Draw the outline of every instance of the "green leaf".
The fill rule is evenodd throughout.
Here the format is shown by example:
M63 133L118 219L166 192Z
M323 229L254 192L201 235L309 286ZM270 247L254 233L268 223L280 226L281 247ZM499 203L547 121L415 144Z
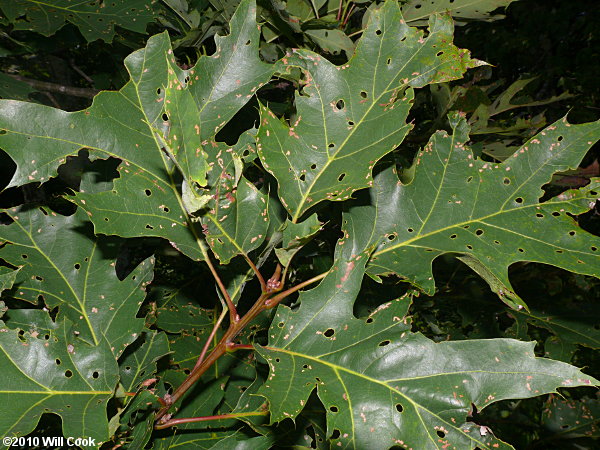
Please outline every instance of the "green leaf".
M169 346L166 333L160 332L154 332L146 330L140 334L140 338L129 347L119 360L121 382L126 392L135 392L140 384L145 380L150 379L157 371L156 361L170 352Z
M337 29L307 29L305 32L314 42L326 52L334 54L338 54L344 51L348 57L353 55L355 48L353 41L341 30Z
M382 449L395 445L424 449L447 445L459 448L509 448L490 433L484 436L474 424L464 423L473 403L479 411L494 402L509 398L527 398L555 391L557 387L590 385L599 383L568 364L534 357L534 344L508 339L473 340L435 343L420 334L411 333L410 319L406 317L411 301L410 294L379 306L368 318L354 318L354 304L360 290L373 238L365 230L365 225L375 228L373 221L366 221L368 207L362 207L344 216L343 238L338 241L334 263L329 273L316 288L301 293L295 310L280 304L270 328L268 346L255 348L270 365L270 375L259 393L270 401L271 423L298 416L315 387L327 411L327 433L333 446Z
M581 400L565 399L552 395L545 406L541 418L542 424L550 434L547 440L564 439L571 439L589 437L597 439L600 435L599 429L600 415L600 401L596 398L583 397Z
M29 95L34 92L37 92L31 86L24 82L13 78L3 73L0 73L0 98L8 99L25 100L25 101L29 100Z
M67 317L72 321L80 339L92 345L97 345L105 339L109 342L116 357L128 346L143 328L144 319L135 317L145 296L145 285L151 281L153 274L153 260L145 260L123 282L117 278L114 261L120 240L94 238L84 212L80 210L68 217L46 212L39 209L14 209L3 211L15 221L9 225L0 226L0 239L9 243L0 250L0 257L12 264L22 268L17 276L14 297L36 304L42 299L50 309L59 306L59 318Z
M508 339L476 340L434 343L421 335L410 333L410 324L404 316L410 302L408 297L386 303L364 321L347 314L362 279L362 269L356 266L348 272L347 266L335 269L320 286L302 295L300 308L296 313L285 307L280 307L270 331L271 338L268 345L257 349L270 365L270 376L260 393L269 399L272 423L295 417L302 409L314 386L327 411L328 435L335 434L332 444L360 448L386 449L395 444L416 448L438 448L446 444L459 448L498 448L492 444L505 445L489 436L484 438L464 423L472 403L480 410L492 403L507 398L527 398L553 391L560 386L582 386L597 383L574 367L563 363L533 357L535 343L525 343Z
M491 21L504 18L504 15L498 14L490 14L495 10L499 8L506 7L515 0L435 0L431 1L419 0L409 0L402 6L402 12L406 21L418 25L424 25L427 19L431 14L444 12L448 11L458 23L464 23L473 20L480 20Z
M530 312L522 311L509 311L509 316L522 323L508 330L512 333L525 329L530 325L548 330L553 334L546 339L544 347L547 356L556 359L569 362L578 345L594 349L600 349L600 331L594 327L600 318L595 310L578 305L577 307L552 308L548 311L531 310ZM518 333L515 338L519 337Z
M0 269L0 294L5 290L10 289L13 285L15 281L19 269L15 270L7 268L2 266Z
M153 6L156 0L114 0L108 1L92 0L86 1L60 0L47 0L43 2L32 0L12 0L2 4L1 8L16 30L30 30L49 36L53 34L68 22L76 25L88 42L101 39L107 42L112 42L115 32L115 24L123 28L141 33L145 32L147 24L154 20Z
M241 175L243 156L254 150L254 131L243 133L236 145L231 147L219 144L213 157L209 159L210 170L208 175L209 191L212 198L207 204L208 210L201 217L205 236L209 245L222 264L228 264L232 258L238 255L246 255L251 251L257 249L265 240L269 226L270 212L270 204L268 195L260 191L249 181Z
M42 413L52 412L61 416L64 436L90 437L101 443L109 438L106 406L113 393L118 377L117 365L109 344L103 337L96 346L91 346L77 338L65 321L47 340L34 338L26 332L20 337L18 330L0 329L0 361L4 378L0 393L1 407L0 433L4 436L22 436L34 430Z
M190 140L177 152L182 152L175 160L185 162L181 155L197 150L197 125L203 150L213 159L218 151L214 136L271 76L274 67L261 62L258 55L259 31L256 26L254 1L243 1L230 23L231 35L215 38L217 49L213 56L201 57L193 68L186 70L177 69L167 33L150 37L146 47L128 56L124 62L132 78L119 92L104 92L95 97L93 105L85 111L69 113L44 106L12 101L0 101L0 128L6 132L0 135L0 145L18 165L10 186L45 180L56 175L56 168L84 147L90 149L90 159L111 156L123 160L112 190L95 194L77 193L75 202L87 210L97 233L119 235L125 237L154 236L166 238L177 248L193 259L202 259L206 256L197 241L201 232L186 220L186 211L181 200L177 171L167 149L163 150L163 139L175 141L175 134L169 134L164 118L165 91L169 84L169 70L186 83L185 89L195 101L198 113L190 117L174 116L174 130L184 129ZM180 111L192 111L188 93L170 98L183 102ZM202 170L193 165L182 171L193 179L200 179Z
M508 267L516 261L529 261L550 264L578 273L598 276L600 243L598 239L577 226L569 214L577 215L587 211L598 196L598 182L577 190L570 190L544 202L538 202L543 194L541 187L550 181L555 172L577 167L586 152L600 136L600 123L572 125L563 118L525 143L513 156L498 164L475 159L466 144L469 130L464 118L454 115L451 119L453 136L438 131L416 158L417 164L414 181L404 186L390 169L382 172L376 181L372 198L373 207L356 208L372 236L385 236L372 255L368 270L371 275L398 274L431 295L435 288L431 268L432 261L443 253L457 253L478 261L477 270L510 307L522 307L526 304L516 296L508 278ZM376 230L370 230L375 222Z
M153 286L151 294L151 298L156 301L156 320L155 325L159 328L170 333L191 332L197 330L201 330L212 325L212 319L213 311L202 308L197 303L198 299L188 295L184 290L191 289L190 284L198 284L199 280L192 280L192 282L183 284L180 288L172 288L160 286Z
M282 60L281 70L298 67L303 70L305 83L301 94L296 95L297 114L288 125L263 108L257 141L259 154L264 167L278 179L280 199L291 215L293 222L297 222L306 210L324 200L344 200L350 198L353 192L372 184L372 168L379 159L399 145L412 126L405 123L414 96L412 88L458 78L470 67L478 64L467 52L452 45L453 24L450 16L434 16L431 20L428 37L414 28L409 28L403 20L397 2L389 1L379 10L374 12L353 56L347 65L336 66L318 55L307 50L297 50Z

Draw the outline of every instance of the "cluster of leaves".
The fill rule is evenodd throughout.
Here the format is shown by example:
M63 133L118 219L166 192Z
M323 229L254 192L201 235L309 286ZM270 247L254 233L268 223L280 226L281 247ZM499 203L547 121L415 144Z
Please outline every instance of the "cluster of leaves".
M600 122L571 124L564 116L537 133L545 117L503 122L502 115L517 108L544 105L570 98L570 93L539 99L518 96L533 80L517 80L498 95L485 64L453 44L454 22L500 18L495 10L511 0L374 2L275 2L259 7L253 2L64 2L0 2L5 24L50 35L70 21L89 40L112 40L117 26L140 32L155 18L175 35L158 33L125 59L127 82L118 90L98 93L89 107L74 113L27 101L32 90L9 76L0 103L0 146L15 164L5 183L13 203L0 211L0 353L5 381L1 435L18 436L42 430L50 412L61 417L63 435L95 438L97 445L164 448L183 445L205 448L268 448L276 446L379 448L512 448L487 428L482 409L505 418L505 400L534 399L562 388L596 385L600 382L578 370L577 349L600 347L593 316L574 298L569 313L546 305L509 277L509 267L519 267L524 280L535 278L533 262L572 272L582 292L591 294L599 275L600 240L578 223L599 198L599 180L543 190L558 172L570 177L600 136ZM540 422L552 435L535 443L597 436L598 403L584 387L582 396L565 399L546 397ZM425 300L436 292L434 261L471 271L448 294L467 296L469 276L489 293L444 309ZM437 113L414 128L409 117L427 95ZM450 84L475 67L476 77L466 85ZM187 50L199 49L195 63ZM543 344L541 355L532 337Z

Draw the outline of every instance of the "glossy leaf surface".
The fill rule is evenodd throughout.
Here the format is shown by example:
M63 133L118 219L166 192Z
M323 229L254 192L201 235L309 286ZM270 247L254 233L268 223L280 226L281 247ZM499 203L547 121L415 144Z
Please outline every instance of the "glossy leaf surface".
M510 448L490 434L483 436L478 432L479 428L465 422L472 402L479 410L494 402L506 398L526 398L554 391L557 387L577 385L582 386L598 383L574 367L563 363L534 357L533 349L535 344L506 339L476 340L434 343L421 335L410 332L410 323L405 315L411 300L406 297L385 304L364 320L352 317L352 307L364 270L364 263L356 260L339 262L320 286L301 295L301 308L295 312L284 306L279 309L271 327L269 345L256 348L270 365L270 375L260 392L270 401L271 422L297 417L315 386L327 411L328 435L333 435L332 444L360 448L386 449L394 445L436 449L447 445L459 448Z
M0 257L12 264L21 268L17 276L14 297L36 304L42 300L50 309L58 306L59 319L68 318L73 324L80 339L95 346L106 340L111 346L116 357L137 337L145 321L135 317L145 296L145 287L152 279L153 260L143 261L123 282L117 278L114 261L120 240L94 238L91 232L91 224L85 221L86 214L80 209L74 215L66 217L36 209L22 210L13 209L5 212L14 220L13 224L0 226L0 240L8 242L0 251Z
M505 16L498 14L490 14L494 11L507 6L515 0L413 0L409 0L402 6L402 12L407 22L423 25L431 14L444 12L448 11L457 22L467 22L470 20L485 20L489 21L501 19Z
M94 347L78 339L66 322L47 339L38 339L27 333L20 336L17 330L9 330L0 321L0 362L2 366L3 382L0 392L0 432L5 436L22 436L34 430L43 412L53 412L62 417L64 436L86 436L101 442L109 438L106 404L113 395L118 376L116 361L107 340L103 339Z
M260 61L258 55L258 31L255 21L255 4L251 1L243 1L232 19L230 35L216 38L217 51L212 56L202 57L193 68L186 70L177 68L167 33L151 37L145 48L132 53L124 60L131 79L119 92L104 92L95 97L93 105L87 110L71 113L39 105L13 101L0 101L0 128L7 132L0 136L0 144L18 165L10 186L45 180L56 175L57 167L82 148L90 149L90 159L111 156L123 160L112 190L95 194L79 193L74 201L89 212L96 232L126 237L155 236L166 238L185 254L195 259L206 258L197 241L202 232L186 220L187 211L182 202L175 159L190 183L203 180L203 162L195 160L205 152L211 157L217 154L214 136L252 96L258 87L270 78L273 67ZM175 121L171 124L164 105L168 101L168 110ZM240 64L245 68L242 72L237 69ZM183 146L176 146L183 139Z
M301 68L304 74L304 86L295 101L297 114L288 126L263 107L258 137L258 152L265 168L277 178L279 185L279 198L291 215L293 222L297 222L306 210L324 200L346 200L354 191L372 185L372 168L379 159L399 145L411 127L406 120L414 95L412 88L459 78L469 68L479 63L469 57L469 53L452 45L453 25L450 16L432 16L428 36L406 25L396 2L388 1L377 11L372 14L368 26L358 44L354 55L346 65L336 66L313 52L299 50L283 58L280 71L295 67Z
M115 25L137 32L145 32L147 24L154 20L153 6L156 0L116 0L108 1L92 0L86 1L62 0L47 0L43 2L31 0L9 0L1 3L0 7L16 29L21 30L32 30L47 36L54 34L68 22L78 27L82 34L88 42L100 39L110 43L115 35Z
M578 190L570 190L543 202L539 201L543 194L541 187L550 181L555 172L578 166L586 151L600 138L600 124L571 125L563 118L526 142L511 158L497 164L476 159L466 145L469 129L463 117L452 118L453 136L438 131L417 156L415 177L410 184L403 185L391 170L383 171L375 183L371 211L356 209L366 223L377 223L373 236L385 236L372 255L368 270L370 274L397 274L429 293L433 293L434 285L431 265L434 258L441 254L451 252L470 256L469 265L486 280L503 300L513 307L525 305L511 287L507 268L516 261L530 261L550 264L579 273L599 276L600 240L579 228L569 214L577 215L586 212L599 196L596 182Z

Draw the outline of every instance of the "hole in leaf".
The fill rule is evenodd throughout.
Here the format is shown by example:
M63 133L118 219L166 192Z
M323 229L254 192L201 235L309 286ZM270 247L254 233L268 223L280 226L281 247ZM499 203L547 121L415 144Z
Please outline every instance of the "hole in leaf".
M284 324L284 322L279 322L278 325L279 328L283 328Z
M55 361L56 364L59 365L61 364L61 360L57 358Z
M373 318L369 317L370 318L367 318L365 322L370 324L371 323L373 322Z
M503 180L503 184L508 185L512 182L511 181L509 178L504 178Z
M559 142L563 140L563 136L558 136L557 141Z
M558 249L554 251L557 253L560 254L564 253L563 252L563 250Z
M568 234L571 236L575 236L576 232L574 231L570 231Z
M338 181L342 182L341 181L344 179L346 175L347 174L343 173L339 175L338 180Z
M147 189L145 189L145 191L144 191L146 196L151 196L152 194L151 190Z
M244 44L246 45L250 45L251 44L251 40L249 40Z
M444 438L445 437L445 433L443 431L439 430L435 433L441 438Z
M498 240L494 240L494 242L496 245L500 245L500 242Z
M365 91L361 91L360 94L361 97L365 99L367 98L367 92Z
M560 216L560 213L556 211L555 210L552 214L552 216L556 217Z
M471 245L466 245L467 249L472 250L473 248L473 246Z
M466 229L470 228L470 225L464 225L463 228Z
M376 35L381 35L382 33L383 32L379 29L378 28L375 32Z
M71 378L73 375L72 371L68 370L66 370L64 374L66 378Z
M522 204L524 200L522 199L524 198L519 197L515 199L515 202L519 204Z
M324 336L329 337L333 336L335 332L335 330L331 328L328 328L324 333L323 332Z
M75 269L78 270L81 268L80 264L78 263L77 262L74 266Z
M308 367L307 363L306 365L305 363L303 366L304 369L307 369Z
M518 252L523 253L524 253L525 250L522 248L518 248Z
M387 65L390 65L391 63L391 58L388 58L387 61Z
M596 250L597 252L597 247L593 246L592 247L591 245L590 250L595 252Z
M536 217L541 218L542 218L545 216L541 213L536 213Z
M349 120L348 123L349 126L354 126L355 123L353 121Z
M99 372L95 371L94 371L92 375L93 378L96 379L99 377Z
M35 279L38 281L43 281L43 278L39 276L35 276Z
M305 174L301 174L299 177L300 182L301 181L305 181L306 177Z
M398 402L395 406L396 410L399 412L403 412L403 406L399 403Z
M149 224L148 223L145 227L147 229L152 230L155 228Z
M334 406L330 406L329 410L330 408L330 412L331 411L335 413L337 413L339 411L338 407Z
M331 434L331 439L337 439L339 438L341 434L339 430L338 429L334 429L332 435ZM337 408L336 409L337 411Z
M483 233L484 235L484 231L481 229L477 229L479 230L476 230L475 234L478 236L482 235Z
M158 88L156 91L157 94L160 95L162 91L161 88Z
M410 233L414 232L414 229L410 228L409 228L406 230Z
M340 99L335 105L338 110L342 110L344 108L345 104L343 99Z
M168 115L165 113L163 113L162 118L164 121L168 121L169 119Z
M387 239L390 241L392 241L397 237L393 234L389 235L388 234Z
M381 342L377 345L381 347L389 345L392 342L389 340L385 340Z
M28 257L28 255L24 254L21 255L21 256L23 259L27 259Z
M457 237L457 235L456 234L452 234L450 237L450 239L456 239Z
M279 363L280 362L280 358L275 358L275 362Z
M317 167L317 165L315 164L313 164L309 167L313 170L315 170Z
M445 53L444 52L440 52L442 51L438 52L434 55L437 56L441 56Z
M334 148L335 146L335 144L334 143L330 143L328 146L328 148Z
M104 221L109 222L109 218L108 217L104 217Z
M472 175L471 177L470 175L466 180L467 183L470 183L473 179Z

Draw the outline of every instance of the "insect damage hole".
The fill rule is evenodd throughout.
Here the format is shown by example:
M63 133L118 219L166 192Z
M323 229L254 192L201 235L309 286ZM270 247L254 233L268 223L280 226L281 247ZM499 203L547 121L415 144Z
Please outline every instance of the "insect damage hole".
M152 193L150 189L145 189L144 192L147 197L148 195L148 197L152 195Z
M367 97L367 92L365 91L361 91L360 93L360 97L364 99L368 98Z
M333 336L335 332L335 330L331 328L328 328L323 334L325 337L329 337L328 338Z
M64 374L65 377L67 378L71 378L73 376L73 372L69 370L66 370Z
M399 412L403 412L403 406L399 403L398 402L395 406L396 410Z
M339 438L341 434L340 430L336 429L334 429L330 438L331 439L337 439Z
M381 347L389 345L392 342L389 340L385 340L381 342L377 345Z
M444 438L446 434L444 434L446 433L440 430L437 430L436 434L441 438Z
M345 104L343 99L339 99L335 106L337 110L342 110L344 108Z
M343 173L339 175L338 180L340 182L345 178L346 174L344 173Z
M333 405L331 406L329 407L331 408L329 408L331 412L336 413L339 411L338 407Z

